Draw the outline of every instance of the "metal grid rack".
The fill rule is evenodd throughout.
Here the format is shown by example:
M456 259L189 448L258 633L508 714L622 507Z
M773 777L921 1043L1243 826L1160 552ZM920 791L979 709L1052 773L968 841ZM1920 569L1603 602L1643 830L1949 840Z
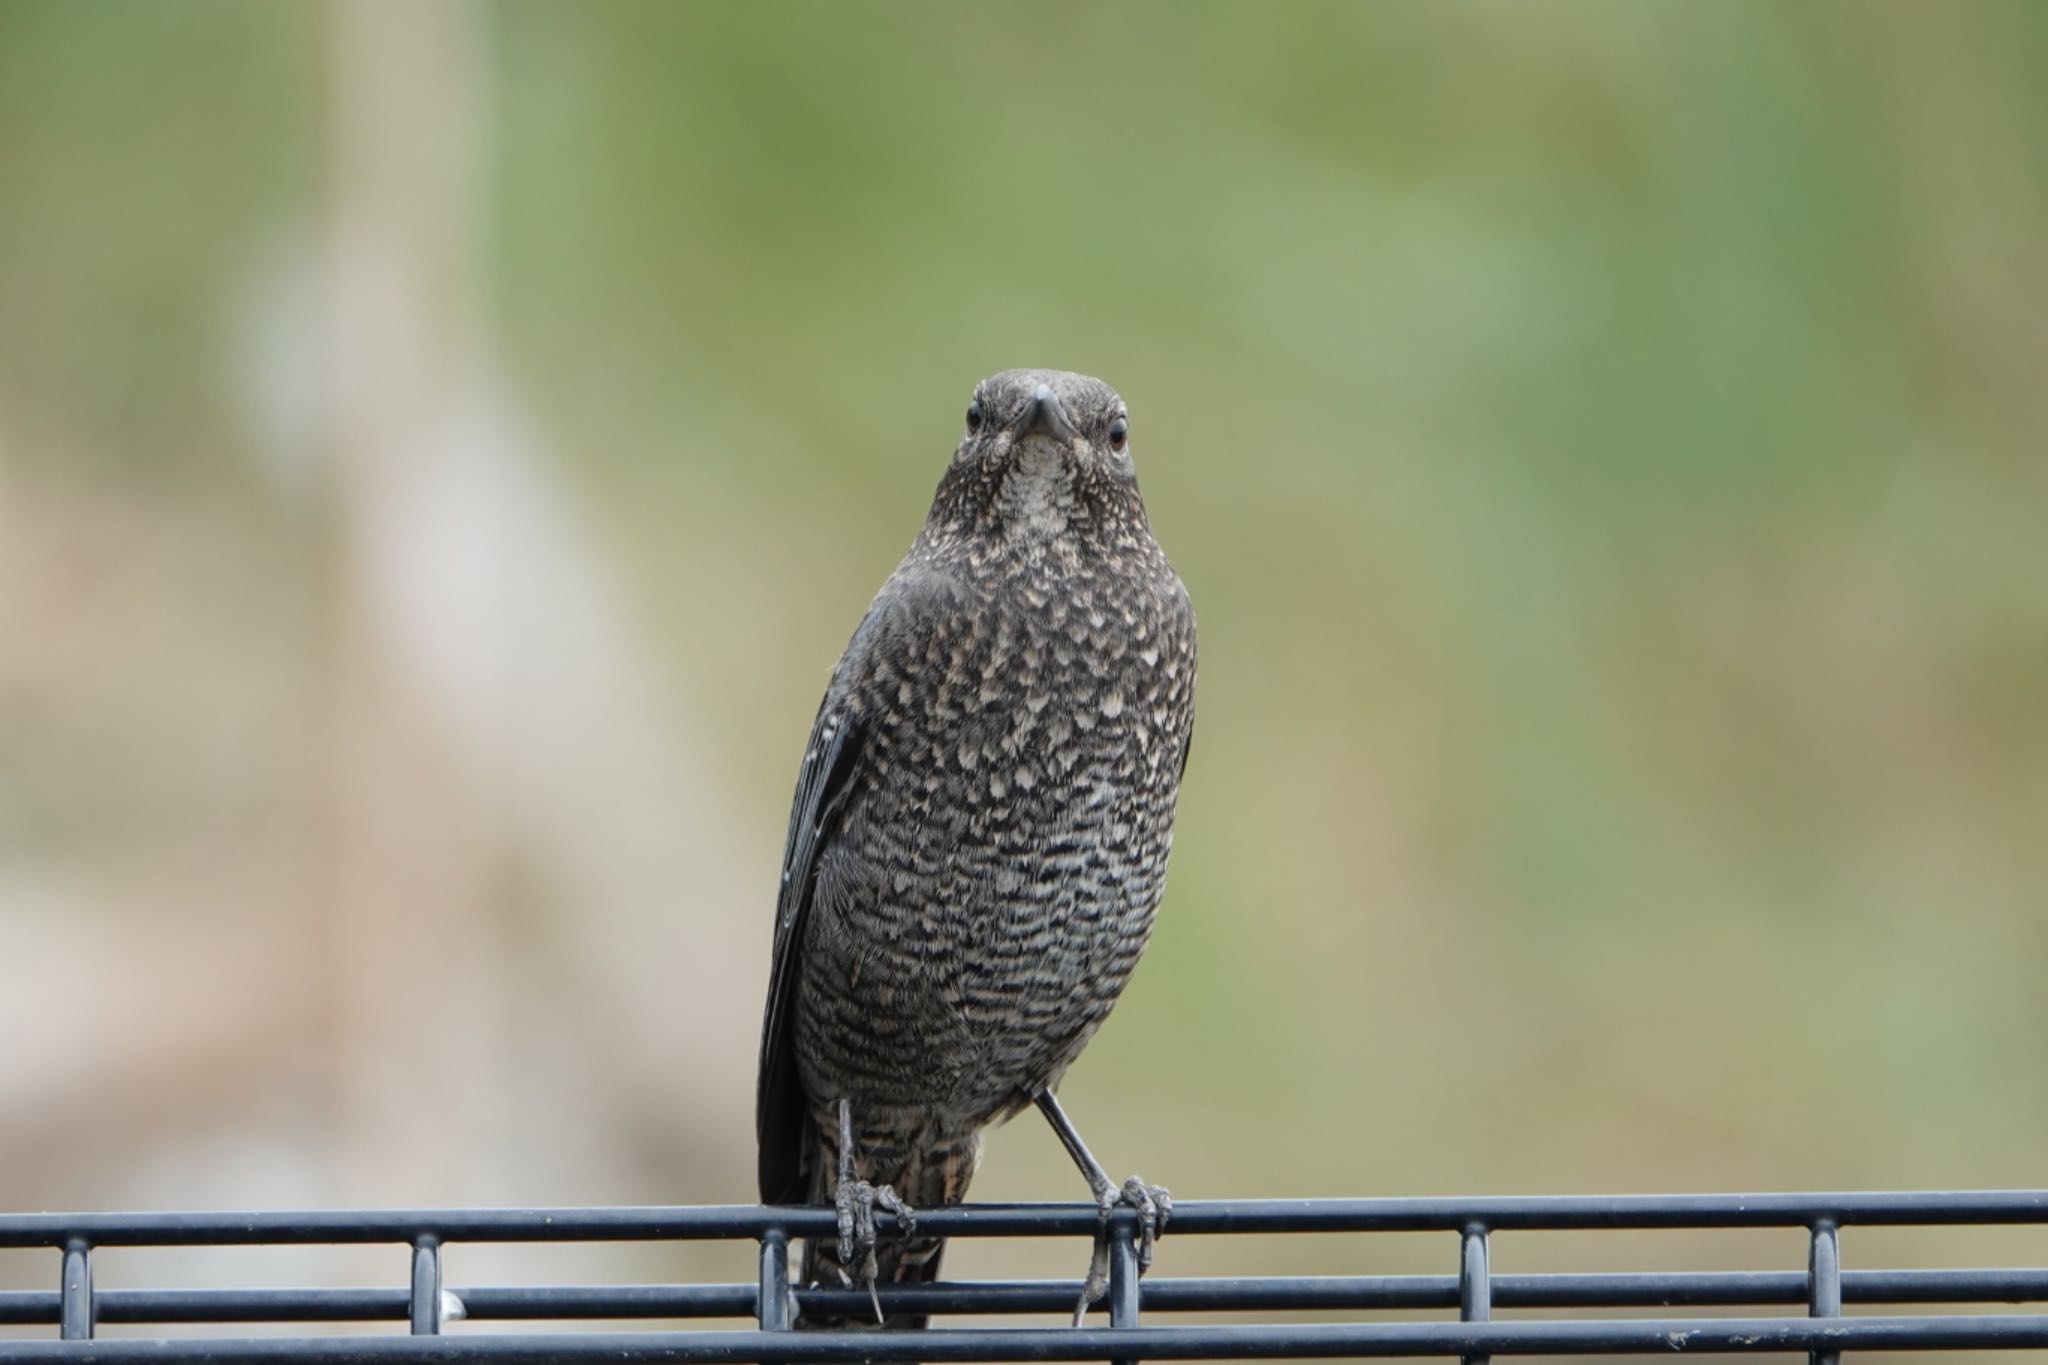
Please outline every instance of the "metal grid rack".
M1844 1230L1872 1226L2048 1224L2048 1190L1966 1192L1183 1202L1174 1209L1169 1241L1188 1236L1294 1233L1444 1232L1448 1273L1437 1275L1138 1279L1134 1215L1122 1209L1111 1218L1112 1278L1105 1327L936 1328L927 1332L791 1331L793 1305L858 1316L870 1311L864 1290L791 1288L790 1239L834 1234L831 1210L745 1206L414 1211L0 1215L0 1247L50 1249L56 1290L0 1293L0 1323L50 1325L55 1338L0 1340L0 1362L267 1361L373 1365L401 1361L911 1361L1080 1360L1548 1356L1626 1353L1806 1353L1813 1362L1834 1362L1843 1351L2048 1349L2048 1313L1953 1311L1965 1305L2048 1303L2048 1268L1843 1270ZM748 1284L443 1287L440 1250L444 1244L702 1240L749 1240L759 1247L759 1280ZM388 1243L411 1250L411 1284L387 1289L93 1289L95 1248ZM1530 1231L1799 1227L1809 1235L1808 1270L1492 1274L1492 1235ZM1061 1312L1072 1306L1078 1283L972 1281L881 1291L883 1309L945 1315ZM1094 1236L1098 1213L1088 1205L983 1205L923 1212L919 1228L951 1237ZM406 1334L94 1339L95 1324L344 1323L407 1323ZM608 1329L524 1335L442 1331L455 1315L473 1321L590 1320ZM1168 1314L1340 1311L1345 1321L1160 1325ZM621 1330L631 1321L752 1317L746 1330ZM1495 1309L1571 1309L1570 1320L1494 1318ZM1782 1311L1714 1318L1681 1315L1707 1307ZM1438 1310L1440 1320L1387 1319L1389 1310ZM1845 1314L1846 1305L1873 1305L1877 1313Z

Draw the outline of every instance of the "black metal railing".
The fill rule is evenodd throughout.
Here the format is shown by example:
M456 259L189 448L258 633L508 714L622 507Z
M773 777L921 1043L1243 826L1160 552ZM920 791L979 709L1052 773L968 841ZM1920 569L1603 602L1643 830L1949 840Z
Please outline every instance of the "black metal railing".
M909 1361L1236 1359L1311 1357L1570 1355L1618 1353L1800 1353L1830 1363L1844 1351L2048 1349L2048 1314L1956 1308L2048 1302L2048 1267L1843 1270L1841 1249L1851 1229L1880 1226L2048 1225L2048 1190L2019 1191L1681 1196L1334 1199L1178 1203L1170 1238L1240 1234L1440 1232L1456 1239L1455 1274L1138 1279L1134 1214L1112 1216L1109 1327L966 1327L914 1332L791 1330L795 1310L859 1317L872 1311L864 1289L791 1287L790 1239L835 1233L831 1210L749 1206L417 1211L0 1215L0 1247L52 1250L55 1290L0 1292L0 1324L54 1327L51 1339L0 1339L0 1361L321 1361L330 1365L406 1361ZM410 1249L410 1283L386 1289L93 1289L92 1260L98 1248L370 1244ZM760 1250L755 1283L443 1287L441 1249L449 1243L558 1243L748 1240ZM1808 1268L1711 1271L1492 1274L1493 1237L1530 1231L1797 1227L1808 1236ZM944 1316L1063 1313L1074 1303L1078 1281L972 1282L881 1290L882 1309ZM927 1210L919 1229L955 1238L1095 1235L1099 1221L1092 1205L1016 1205ZM407 1323L406 1334L95 1338L99 1324L364 1323ZM470 1323L542 1319L605 1322L609 1329L525 1334L443 1330L460 1318ZM1159 1323L1172 1314L1341 1312L1342 1322ZM745 1330L624 1330L636 1320L753 1318ZM1733 1317L1683 1316L1700 1309L1798 1309ZM1571 1310L1571 1319L1508 1318L1509 1310ZM1441 1311L1442 1320L1386 1319L1393 1310ZM1677 1316L1613 1316L1629 1309L1681 1310ZM1849 1306L1923 1311L1848 1313Z

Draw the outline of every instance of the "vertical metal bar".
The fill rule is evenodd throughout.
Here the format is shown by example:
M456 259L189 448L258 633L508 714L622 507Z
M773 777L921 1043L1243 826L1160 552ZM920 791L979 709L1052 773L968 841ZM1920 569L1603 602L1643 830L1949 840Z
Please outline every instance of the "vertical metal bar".
M766 1232L761 1240L759 1288L757 1298L757 1318L762 1331L789 1331L793 1325L789 1269L789 1248L786 1233L777 1227Z
M91 1339L94 1335L95 1317L89 1243L75 1239L66 1243L62 1264L60 1287L61 1308L60 1321L60 1338L67 1341Z
M1112 1329L1130 1329L1138 1326L1141 1302L1141 1271L1134 1239L1134 1218L1113 1218L1110 1234L1110 1279L1108 1295ZM1112 1365L1138 1365L1133 1359L1117 1358Z
M439 1335L441 1331L441 1268L437 1238L427 1234L416 1241L413 1248L410 1306L410 1329L412 1335Z
M1838 1232L1834 1222L1823 1220L1814 1224L1811 1237L1809 1261L1809 1315L1816 1318L1839 1318L1842 1312L1842 1298ZM1809 1365L1839 1365L1840 1351L1814 1351L1809 1353Z
M1461 1321L1471 1323L1489 1322L1491 1317L1491 1297L1488 1229L1473 1223L1462 1232L1459 1287ZM1462 1358L1464 1365L1488 1365L1492 1358L1489 1354L1467 1353Z

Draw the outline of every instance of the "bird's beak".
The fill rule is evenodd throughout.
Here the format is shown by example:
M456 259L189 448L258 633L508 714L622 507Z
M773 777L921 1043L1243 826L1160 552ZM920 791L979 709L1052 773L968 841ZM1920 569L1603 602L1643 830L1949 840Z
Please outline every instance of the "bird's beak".
M1018 428L1018 440L1033 434L1044 434L1061 443L1071 443L1078 434L1060 401L1049 385L1039 384Z

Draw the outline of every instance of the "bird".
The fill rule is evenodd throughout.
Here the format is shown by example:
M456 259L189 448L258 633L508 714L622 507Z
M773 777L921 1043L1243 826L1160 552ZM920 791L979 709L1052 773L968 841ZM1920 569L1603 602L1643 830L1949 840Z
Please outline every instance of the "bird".
M979 1162L984 1129L1038 1107L1087 1181L1101 1216L1074 1323L1107 1288L1109 1214L1121 1205L1138 1212L1143 1267L1173 1207L1164 1186L1109 1179L1058 1102L1054 1090L1115 1005L1146 946L1165 885L1178 794L1190 749L1197 667L1195 619L1187 590L1153 534L1133 466L1130 413L1119 393L1098 378L1026 368L993 375L974 388L958 442L911 548L876 594L831 675L800 762L781 872L757 1085L758 1184L762 1203L833 1206L838 1236L807 1239L801 1283L868 1288L875 1323L904 1330L927 1326L923 1314L883 1315L876 1287L936 1280L944 1240L917 1231L916 1209L961 1203ZM798 1328L865 1325L867 1320L798 1313Z

